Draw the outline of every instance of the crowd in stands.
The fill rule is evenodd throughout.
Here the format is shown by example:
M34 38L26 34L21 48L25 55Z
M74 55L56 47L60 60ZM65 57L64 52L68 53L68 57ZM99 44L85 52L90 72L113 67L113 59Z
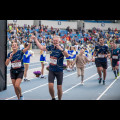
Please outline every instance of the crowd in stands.
M98 38L101 37L105 38L105 43L109 45L110 41L112 40L116 42L116 43L120 43L120 34L116 27L115 31L114 29L108 28L108 31L103 31L97 28L92 28L94 29L88 30L86 31L80 28L78 29L71 29L69 26L65 29L61 29L53 28L52 25L49 29L48 26L42 25L37 26L35 25L29 25L19 26L15 24L8 24L7 29L7 43L8 49L10 48L12 41L17 41L19 45L20 44L23 44L28 41L31 34L31 33L35 33L40 43L45 43L46 45L50 45L52 41L53 36L55 35L59 35L61 38L61 44L63 44L66 48L67 44L69 46L73 46L77 44L80 45L84 45L89 44L89 43L94 45L98 42ZM32 49L37 48L35 43L33 40Z

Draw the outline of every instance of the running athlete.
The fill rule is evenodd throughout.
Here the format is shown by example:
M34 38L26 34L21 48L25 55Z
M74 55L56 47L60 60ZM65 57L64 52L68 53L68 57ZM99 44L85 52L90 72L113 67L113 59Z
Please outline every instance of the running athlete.
M119 59L120 49L116 47L118 46L114 43L113 46L113 51L111 52L112 64L113 71L115 75L115 78L116 80L119 75ZM116 73L116 71L117 71L117 72Z
M54 36L53 39L53 44L49 46L42 46L37 39L38 38L33 35L32 37L35 41L39 49L43 50L44 51L49 51L50 53L50 57L49 72L48 78L49 88L49 92L52 98L52 100L55 100L54 87L54 81L56 76L57 80L57 87L58 99L61 100L62 96L62 91L63 75L63 64L64 56L67 57L69 57L68 53L59 45L60 39L60 37L58 36Z
M13 86L14 86L14 89L17 96L18 100L22 100L24 99L22 94L20 85L23 78L24 72L23 57L24 53L30 48L31 44L32 41L30 39L30 42L27 47L28 48L26 48L22 50L18 50L18 44L15 42L12 43L12 50L14 50L10 52L7 57L6 61L5 65L6 64L7 67L11 61L11 67L10 74Z
M102 79L102 71L103 73L103 85L105 85L106 74L107 64L107 57L109 53L108 48L108 46L104 45L104 39L103 38L99 38L99 45L95 46L94 55L93 53L92 59L93 61L93 57L95 57L96 55L95 62L97 69L97 71L99 75L99 85L101 83Z

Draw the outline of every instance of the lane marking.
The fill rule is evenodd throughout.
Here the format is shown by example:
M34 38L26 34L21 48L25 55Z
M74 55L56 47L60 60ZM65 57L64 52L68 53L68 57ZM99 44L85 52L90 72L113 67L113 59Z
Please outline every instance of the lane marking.
M62 77L65 78L78 72L73 72L75 73L72 73L69 75ZM85 68L85 70L95 66L96 65L92 65L92 66ZM11 86L12 84L12 83L8 85L6 86ZM31 80L36 78L30 78L32 79L28 79ZM45 74L44 76L45 76L49 74ZM31 69L34 70L35 70L35 68ZM24 82L23 80L22 82ZM41 68L41 67L40 66L40 68ZM29 71L30 71L30 70L29 69Z
M39 86L32 89L26 91L21 94L24 94L28 92L30 92L41 87L48 85L48 83L46 83L44 84ZM73 73L63 77L64 78L68 77L69 76L73 75L78 72L75 72ZM6 100L13 99L11 98L17 97L15 96L17 95L13 96L9 98L5 99ZM95 66L96 65L93 65L87 68L85 68L85 70L91 68ZM97 72L96 74L98 74ZM56 80L55 79L55 81L56 81ZM79 84L80 84L80 83L79 82ZM10 86L11 86L11 85L10 84ZM56 95L56 97L57 97L57 96Z
M114 79L114 81L104 90L101 94L100 92L100 96L95 100L100 100L101 98L111 87L118 79L120 76L116 79Z
M81 82L77 84L64 91L63 94L66 93L76 87L81 84ZM84 82L97 75L99 74L97 73L88 78L84 80ZM55 96L56 99L58 96ZM111 66L108 67L108 68L109 69Z
M48 85L48 83L45 83L45 84L38 86L32 89L26 91L21 94L24 94L30 92L41 87ZM68 75L63 77L64 78L68 77L75 74L77 72L73 72L75 73L72 73ZM89 69L95 66L96 65L93 65L87 68L84 68L86 69L84 70ZM17 95L13 96L9 98L5 99L6 100L13 99L11 98L17 97L15 96ZM11 86L10 84L9 86ZM55 81L56 81L56 80L55 79Z

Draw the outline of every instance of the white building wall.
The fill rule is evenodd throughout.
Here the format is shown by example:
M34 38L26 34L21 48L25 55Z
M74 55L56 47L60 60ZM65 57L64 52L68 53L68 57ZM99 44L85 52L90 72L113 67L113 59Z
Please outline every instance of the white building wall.
M94 23L86 22L84 23L85 27L84 26L85 30L92 29L93 27L100 28L102 30L108 30L109 27L114 30L116 27L119 31L120 29L120 23L104 23L105 26L103 27L102 28L101 23Z
M16 24L20 26L24 26L24 24L30 25L30 26L34 24L34 20L17 20ZM7 20L7 23L14 23L13 20Z
M61 28L66 29L69 25L70 27L70 29L77 29L77 22L72 22L64 21L60 21L61 23L62 24L58 25L58 21L46 20L41 20L41 25L48 25L48 28L51 28L51 26L54 28ZM31 25L29 26L36 24L34 25L39 25L39 20L17 20L16 24L20 26L24 26L24 24ZM7 20L7 23L14 23L13 20Z
M49 29L50 27L51 29L51 25L53 28L61 28L66 29L69 25L70 29L77 29L77 22L72 22L64 21L60 21L61 23L61 25L58 25L58 21L54 21L50 20L52 21L48 20L41 20L41 25L47 25Z

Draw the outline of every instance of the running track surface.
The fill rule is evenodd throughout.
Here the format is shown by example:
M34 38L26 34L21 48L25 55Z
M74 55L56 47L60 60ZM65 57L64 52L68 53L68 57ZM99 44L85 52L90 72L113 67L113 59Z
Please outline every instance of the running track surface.
M62 100L120 100L120 96L119 92L120 88L120 78L119 78L116 80L113 79L115 78L109 62L108 63L107 76L106 81L106 85L99 84L98 81L98 76L96 68L94 64L92 65L93 64L86 65L85 70L84 85L80 85L81 79L82 78L78 78L77 75L76 71L69 72L65 71L64 70L63 87L63 93ZM51 99L48 88L48 78L47 80L48 75L46 75L46 79L34 78L30 79L30 81L28 82L23 82L21 83L22 93L24 97L25 100L49 100ZM13 85L8 85L7 88L7 90L0 92L0 100L17 100L17 98L14 91ZM58 99L57 94L57 83L55 79L54 86L56 99ZM38 63L31 63L29 69L33 69L38 66ZM7 74L9 74L9 66L8 69ZM32 74L34 73L30 73L28 74Z

